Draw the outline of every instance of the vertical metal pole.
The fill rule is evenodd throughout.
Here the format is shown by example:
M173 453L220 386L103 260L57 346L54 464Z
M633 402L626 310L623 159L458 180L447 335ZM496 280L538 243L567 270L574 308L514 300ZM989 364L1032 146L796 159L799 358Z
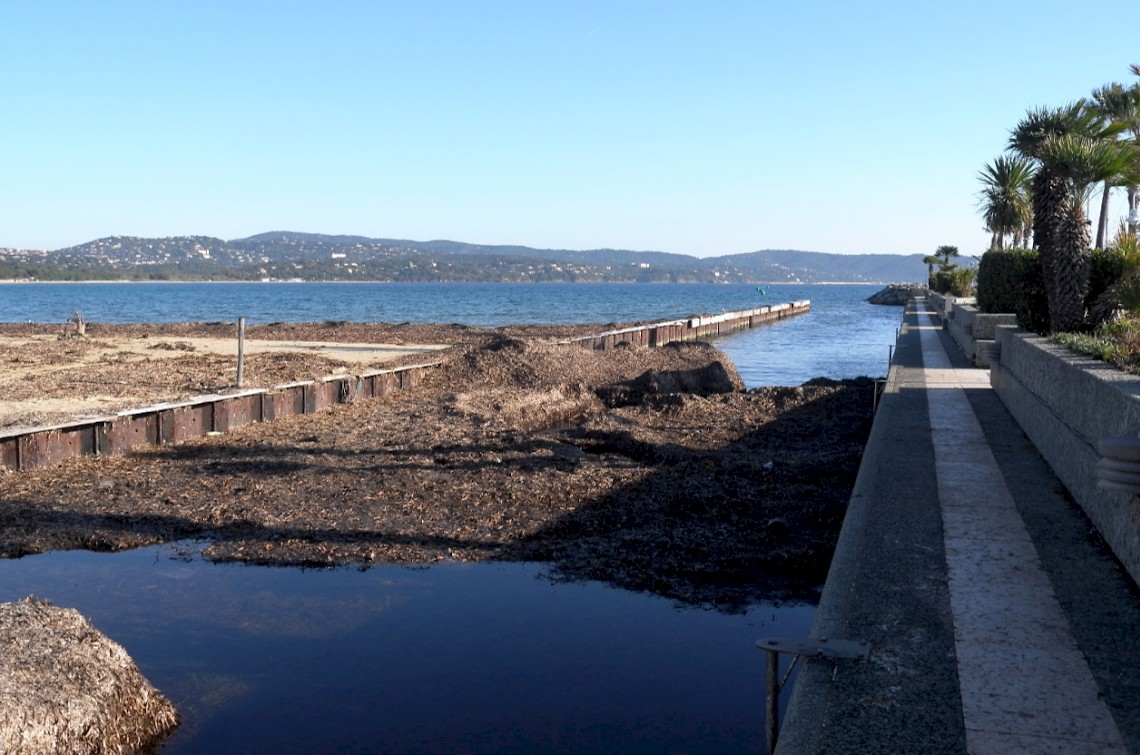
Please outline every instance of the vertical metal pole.
M889 345L889 350L888 365L889 365L894 362L893 361L893 353L894 345Z
M779 653L773 650L765 650L767 658L766 679L766 751L768 755L774 755L779 727Z
M239 317L238 324L238 351L237 374L237 387L242 389L244 374L244 348L245 326L245 317Z

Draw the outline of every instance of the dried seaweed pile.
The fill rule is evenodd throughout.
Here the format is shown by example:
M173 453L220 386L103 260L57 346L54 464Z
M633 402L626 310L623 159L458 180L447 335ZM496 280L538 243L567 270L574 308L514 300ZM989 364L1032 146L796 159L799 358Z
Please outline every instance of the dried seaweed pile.
M193 354L191 350L179 349L179 341L160 341L152 343L153 350L179 350L179 358L144 357L112 352L95 361L79 363L84 353L99 347L99 342L69 341L36 344L9 358L6 371L0 374L0 389L10 406L17 402L26 402L24 411L5 411L0 418L0 427L31 426L70 421L78 414L109 413L136 408L161 401L170 401L199 395L234 391L236 381L236 364L233 358L209 354ZM314 379L350 369L346 362L303 352L276 352L247 355L245 362L245 387L267 387L286 382ZM11 367L32 364L35 369L15 370ZM70 408L48 408L61 404Z
M626 348L597 352L500 337L455 353L422 385L384 400L336 407L324 413L239 429L230 435L106 459L79 459L66 466L0 478L0 542L9 556L55 548L116 549L185 538L201 538L209 557L263 563L323 565L470 559L524 559L550 562L552 578L589 578L730 611L775 594L807 596L825 575L870 424L872 383L860 381L744 391L727 357L704 343L654 349Z
M171 704L143 677L124 649L94 629L79 612L30 598L19 602L0 604L0 644L5 648L0 657L0 753L98 753L155 751L160 740L178 725L178 715Z
M88 323L86 339L69 336L62 325L0 323L0 336L26 339L18 347L6 345L0 361L0 392L8 399L0 409L0 429L63 423L81 416L111 414L156 403L236 390L236 359L197 351L188 338L234 339L236 348L236 325L220 323L112 324ZM248 327L247 338L291 342L478 345L508 333L529 334L549 340L582 333L583 326L544 327L518 326L491 331L459 325L432 325L328 322L324 323L279 323ZM267 388L284 383L315 379L340 372L360 371L360 366L316 353L285 351L246 354L243 388ZM117 349L107 338L131 339L146 347L141 352ZM383 362L385 368L424 361L424 356L414 354Z

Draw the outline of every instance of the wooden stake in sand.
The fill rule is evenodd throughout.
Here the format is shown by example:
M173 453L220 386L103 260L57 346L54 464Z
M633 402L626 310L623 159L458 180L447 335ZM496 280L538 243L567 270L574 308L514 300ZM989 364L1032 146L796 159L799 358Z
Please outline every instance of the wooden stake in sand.
M244 349L245 321L245 317L239 317L238 324L238 351L237 374L237 388L243 388L244 366Z

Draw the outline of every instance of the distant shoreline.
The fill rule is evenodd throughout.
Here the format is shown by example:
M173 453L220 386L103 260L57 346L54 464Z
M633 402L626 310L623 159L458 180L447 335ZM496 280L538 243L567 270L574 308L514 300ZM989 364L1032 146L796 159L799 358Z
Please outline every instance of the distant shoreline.
M583 281L579 282L561 281L411 281L337 280L274 280L270 281L254 280L203 281L183 280L133 280L127 279L105 280L77 280L73 281L53 280L48 281L4 279L0 281L0 285L27 285L31 284L52 285L147 284L177 285L182 284L216 284L221 285L244 284L272 285L287 284L331 284L420 285L530 285L539 286L562 285L633 285L656 286L689 285L726 286L762 286L767 287L815 285L828 286L863 285L871 286L906 285L895 282L872 281L762 282L736 282L726 283L704 282L688 282L680 283L656 281L647 282L627 281Z

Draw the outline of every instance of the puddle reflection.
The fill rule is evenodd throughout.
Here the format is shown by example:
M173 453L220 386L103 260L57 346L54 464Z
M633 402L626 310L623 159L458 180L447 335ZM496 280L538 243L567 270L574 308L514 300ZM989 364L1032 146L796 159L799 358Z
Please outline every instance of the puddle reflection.
M113 554L63 552L0 562L0 602L32 595L80 610L98 628L126 648L146 676L177 705L184 722L163 748L163 753L419 751L546 752L760 752L763 748L763 655L753 644L760 636L807 636L815 608L805 605L757 605L741 616L679 607L667 600L590 583L550 584L540 564L447 564L423 568L389 566L367 569L308 570L243 566L171 558L177 549L166 546Z

